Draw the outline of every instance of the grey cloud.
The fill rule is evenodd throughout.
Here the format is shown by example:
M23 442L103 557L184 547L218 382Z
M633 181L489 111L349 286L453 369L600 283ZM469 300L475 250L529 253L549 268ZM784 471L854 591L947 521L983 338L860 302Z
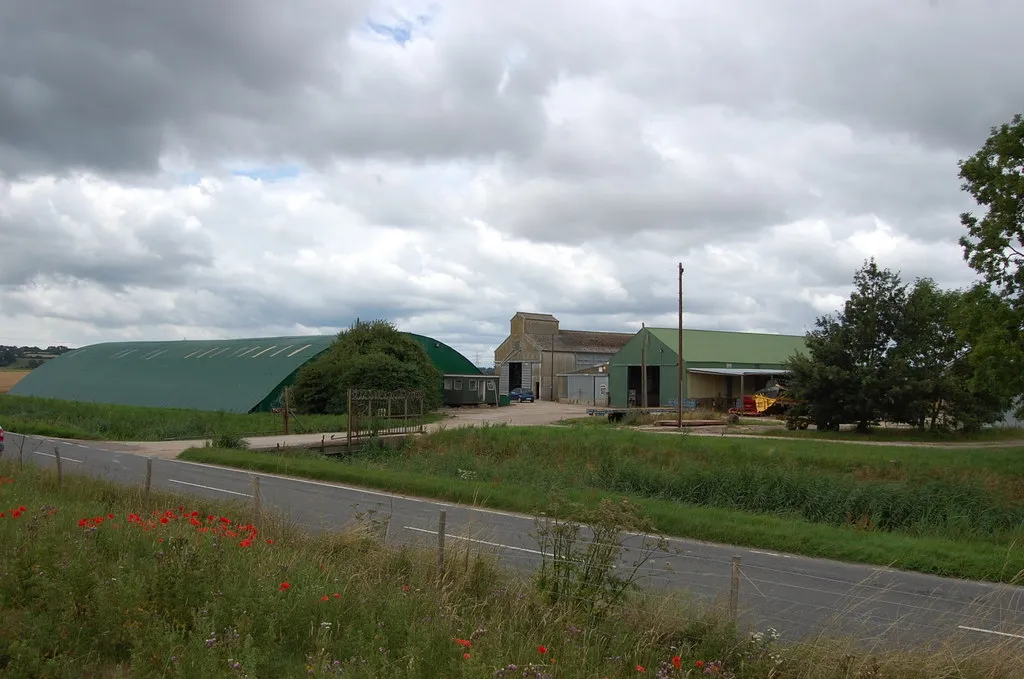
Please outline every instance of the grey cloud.
M58 0L39 0L29 3L7 3L0 13L0 157L29 165L2 163L0 169L9 173L59 171L68 168L91 167L110 172L156 170L162 151L179 151L204 165L235 157L272 162L299 158L322 164L335 155L370 154L425 158L478 155L529 146L541 131L540 80L529 86L521 76L503 95L495 92L503 69L499 57L466 59L467 54L449 51L439 63L421 64L423 73L407 74L381 58L361 52L348 41L350 31L360 28L371 3L366 0L331 5L305 0L295 3L210 3L193 0L171 3L136 3L114 0L67 4Z
M144 214L140 212L130 213L123 222L111 222L109 217L97 215L95 205L73 185L60 186L37 203L14 198L8 185L0 181L0 286L9 288L31 284L38 277L58 276L69 281L94 281L112 290L133 286L170 286L182 283L197 269L213 264L212 245L204 233L184 230L182 216L168 213Z

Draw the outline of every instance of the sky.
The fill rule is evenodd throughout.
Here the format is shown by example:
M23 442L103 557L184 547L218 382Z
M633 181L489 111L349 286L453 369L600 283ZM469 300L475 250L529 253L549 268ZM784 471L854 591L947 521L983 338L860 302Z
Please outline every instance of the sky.
M334 333L359 319L391 319L399 328L444 340L481 365L489 365L517 310L555 314L568 329L623 331L676 324L677 263L683 262L685 327L801 334L844 303L855 270L869 257L911 279L928 275L947 288L975 281L958 245L960 212L976 208L959 184L957 162L978 150L990 130L1024 109L1024 4L1016 0L651 0L383 1L372 0L264 2L187 0L173 2L35 0L0 4L0 344L80 346L100 341L217 338Z

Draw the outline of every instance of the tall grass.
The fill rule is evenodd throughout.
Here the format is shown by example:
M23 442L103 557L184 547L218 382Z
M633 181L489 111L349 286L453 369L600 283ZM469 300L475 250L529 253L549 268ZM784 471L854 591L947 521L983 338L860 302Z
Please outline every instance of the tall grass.
M1020 676L1011 647L995 645L967 652L955 645L933 654L907 652L871 656L840 641L781 646L768 635L744 635L712 612L698 612L677 599L640 596L629 600L612 615L593 616L576 606L548 603L528 581L503 571L483 553L453 562L442 580L437 578L433 554L410 548L386 548L359 526L346 534L312 537L266 514L256 526L247 507L155 493L148 506L138 493L94 479L67 477L59 489L52 474L32 467L16 471L10 463L0 462L0 573L0 610L0 674L6 677L361 677L576 677L693 676L716 663L721 675L741 679L769 677L988 678Z
M219 435L238 437L281 434L284 430L283 415L273 413L242 414L180 409L124 406L7 395L0 395L0 427L21 433L66 438L124 441L146 441L208 438ZM289 432L294 434L342 431L346 426L346 416L301 415L291 418Z
M1024 569L1024 455L1017 449L954 451L901 447L856 447L838 443L719 439L705 437L656 435L613 430L507 427L490 427L443 431L398 445L370 448L341 460L284 457L212 450L187 450L182 458L368 485L459 501L480 497L490 506L522 511L539 511L553 493L568 493L584 503L621 495L643 502L662 530L682 536L921 570L938 574L992 580L1015 580Z

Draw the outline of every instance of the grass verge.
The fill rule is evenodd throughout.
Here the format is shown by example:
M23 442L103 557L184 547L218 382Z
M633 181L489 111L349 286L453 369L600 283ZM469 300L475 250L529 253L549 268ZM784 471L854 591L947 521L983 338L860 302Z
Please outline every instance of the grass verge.
M931 654L907 652L867 655L838 640L784 646L769 635L743 635L712 611L697 611L678 598L631 596L610 615L592 616L569 604L548 604L530 581L501 570L484 553L455 561L439 580L433 553L382 546L371 526L359 525L341 535L310 536L270 515L254 517L244 505L203 501L181 495L155 494L148 501L137 492L91 478L67 476L61 488L52 473L32 467L16 471L10 462L0 462L0 572L0 605L6 618L0 629L0 673L9 677L275 677L284 676L411 677L634 677L647 672L663 678L714 674L735 679L857 677L916 679L1013 677L1014 645L994 645L969 651L953 645Z
M542 511L555 492L591 508L604 498L627 497L642 506L661 531L671 535L912 570L953 577L1006 582L1019 581L1024 568L1024 456L1015 450L947 451L907 448L856 448L845 445L646 435L637 432L494 427L445 431L392 447L371 448L342 461L312 454L284 455L208 448L185 450L181 459L359 485L527 513Z
M86 440L149 441L199 439L216 437L241 437L284 434L283 415L274 413L241 414L180 409L126 406L78 402L0 394L0 427L25 434ZM343 431L348 424L345 415L292 415L288 433L295 434ZM436 421L441 416L430 414L423 421Z
M868 441L902 443L959 443L966 444L975 443L1024 441L1024 429L1017 427L993 427L970 433L934 431L892 427L878 427L866 432L857 432L853 430L832 431L802 430L789 430L781 427L748 433L754 434L796 439L849 441Z

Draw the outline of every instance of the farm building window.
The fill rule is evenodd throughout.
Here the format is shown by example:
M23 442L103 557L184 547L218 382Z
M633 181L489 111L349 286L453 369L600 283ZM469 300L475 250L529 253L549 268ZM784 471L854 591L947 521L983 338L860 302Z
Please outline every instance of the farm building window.
M446 390L451 390L452 388L452 379L448 378L446 378L445 380L444 378L444 383L443 388Z
M458 390L462 389L462 380L460 379L456 379L454 383L454 388Z
M486 387L487 391L494 391L495 387L495 385L493 381L489 381L486 383Z
M471 379L470 381L469 379L469 390L473 391L477 389L477 382L475 379Z

